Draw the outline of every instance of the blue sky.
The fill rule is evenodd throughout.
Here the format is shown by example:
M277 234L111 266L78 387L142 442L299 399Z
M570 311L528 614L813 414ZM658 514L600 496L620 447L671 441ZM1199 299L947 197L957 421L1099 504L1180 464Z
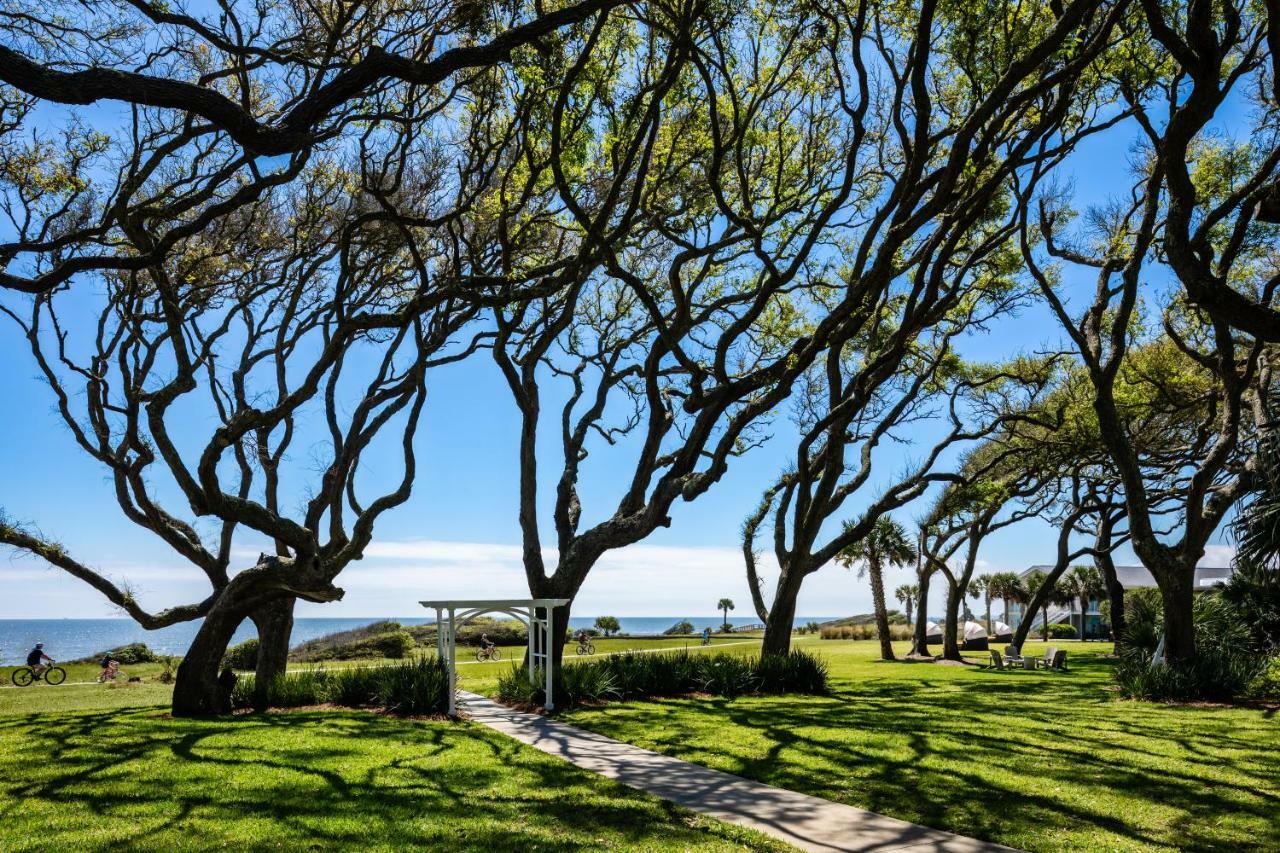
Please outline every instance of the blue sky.
M430 397L417 443L420 471L410 503L384 516L367 559L350 567L338 581L348 591L342 603L300 606L299 615L364 616L416 615L419 599L469 596L512 597L526 594L518 547L515 493L516 417L507 389L491 359L482 354L462 364L441 369L430 378ZM0 325L0 388L12 414L0 423L0 504L12 519L34 524L81 560L130 585L149 609L199 599L207 590L198 571L176 559L150 535L121 518L103 471L78 449L52 409L50 390L37 380L30 355L10 324ZM606 556L586 583L575 607L575 615L689 615L714 613L716 600L726 595L738 602L737 616L751 612L739 551L739 525L790 454L785 426L779 426L775 440L732 465L729 474L704 497L673 508L673 524L644 543ZM0 598L0 618L114 616L114 610L89 587L30 558L0 565L6 595ZM1080 205L1102 200L1108 192L1127 187L1128 133L1114 133L1086 144L1074 158L1071 171ZM1060 334L1054 318L1034 307L966 343L969 357L995 359L1055 344ZM980 571L1019 570L1051 559L1055 532L1035 519L1002 531L983 543ZM809 578L797 609L801 615L843 615L870 610L868 585L834 565ZM581 488L588 520L613 505L601 502L629 472L619 456L593 455ZM896 472L911 448L891 449L880 471ZM244 565L249 565L263 543L246 541L237 544ZM911 579L906 569L887 578L889 589ZM1228 553L1225 545L1213 548L1207 562L1219 562ZM907 523L924 508L918 503L897 516ZM936 583L933 610L940 610L942 583Z

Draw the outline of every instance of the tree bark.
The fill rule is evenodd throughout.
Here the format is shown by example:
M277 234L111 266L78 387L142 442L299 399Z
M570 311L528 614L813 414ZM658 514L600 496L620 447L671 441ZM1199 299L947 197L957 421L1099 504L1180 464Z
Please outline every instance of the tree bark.
M796 606L800 584L789 571L784 571L777 587L776 594L766 621L764 637L762 644L762 655L785 655L789 653Z
M1119 654L1122 645L1126 627L1125 618L1124 589L1119 583L1113 560L1109 554L1098 556L1095 562L1101 572L1107 589L1110 617L1110 626L1113 642L1113 653Z
M917 598L917 609L913 639L913 643L910 655L920 657L932 657L927 644L927 603L932 569L923 567L918 573L918 582L919 592Z
M1049 594L1057 582L1066 571L1069 560L1062 560L1046 575L1046 579L1039 589L1035 590L1026 605L1024 615L1016 629L1013 644L1021 651L1028 635L1033 622L1032 615L1041 610L1044 617L1044 639L1048 639L1047 611Z
M1169 663L1191 661L1196 655L1194 634L1192 571L1179 571L1166 577L1160 587L1164 613L1165 657Z
M944 641L943 658L947 660L960 661L961 657L958 640L959 621L958 623L960 605L963 598L963 587L956 583L949 583L946 616L946 625L944 629Z
M292 630L295 599L291 597L284 597L258 608L249 614L258 630L259 648L255 676L253 706L255 711L265 711L269 705L269 689L271 682L286 671Z
M891 661L896 659L892 648L881 567L878 561L869 561L868 569L870 576L873 598L873 603L882 659Z
M173 717L193 717L223 714L227 709L218 677L224 655L235 631L248 615L247 610L234 606L225 596L209 612L178 667L175 680L171 710Z

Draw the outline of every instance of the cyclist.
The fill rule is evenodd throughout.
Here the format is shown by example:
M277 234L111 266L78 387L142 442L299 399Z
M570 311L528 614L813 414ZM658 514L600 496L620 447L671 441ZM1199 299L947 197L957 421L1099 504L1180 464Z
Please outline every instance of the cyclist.
M589 642L590 636L586 629L580 629L576 636L576 640L581 645L585 645Z
M711 631L710 627L704 627L702 634L702 646L710 645L711 641Z
M494 650L495 646L494 642L487 637L487 633L482 633L481 640L482 648L487 652L491 652Z
M100 662L102 670L99 676L99 681L104 682L109 680L113 680L117 677L119 670L119 662L107 654Z
M36 643L34 647L28 655L26 660L27 666L31 668L33 675L37 678L41 677L48 667L44 662L46 661L50 664L55 663L54 659L47 655L44 651L44 643Z

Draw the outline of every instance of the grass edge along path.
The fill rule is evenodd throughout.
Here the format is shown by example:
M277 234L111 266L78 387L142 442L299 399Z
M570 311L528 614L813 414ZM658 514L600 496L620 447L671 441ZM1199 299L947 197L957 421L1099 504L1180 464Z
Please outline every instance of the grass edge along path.
M174 720L156 709L0 716L0 849L15 851L134 849L192 850L217 847L388 850L420 847L483 851L665 850L778 851L792 849L764 835L708 819L580 769L474 724L431 719L397 719L363 711L297 711L211 720Z
M1263 709L1164 705L1117 700L1112 687L1108 644L1054 643L1069 650L1069 673L982 670L977 667L879 661L875 641L825 641L797 637L796 647L818 652L829 664L832 696L760 696L658 699L578 708L560 715L566 722L633 745L737 775L918 823L1031 851L1280 850L1280 715ZM1028 654L1042 654L1044 643L1028 644Z
M806 851L889 851L924 848L951 853L998 853L1008 848L884 816L866 810L767 785L628 745L541 715L517 711L478 695L462 691L463 709L470 720L589 771L714 819L768 834Z

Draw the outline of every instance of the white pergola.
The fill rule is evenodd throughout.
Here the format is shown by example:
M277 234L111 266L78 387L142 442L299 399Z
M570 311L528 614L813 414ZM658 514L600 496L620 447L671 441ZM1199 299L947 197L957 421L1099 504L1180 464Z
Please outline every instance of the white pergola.
M449 678L449 715L456 715L457 656L456 651L457 627L478 616L489 613L500 613L508 615L524 623L528 629L529 645L528 664L530 680L534 678L537 667L542 666L545 680L545 710L553 710L553 609L568 603L569 599L536 598L532 599L467 600L421 601L421 605L436 612L437 637L437 650L439 657L447 662Z

